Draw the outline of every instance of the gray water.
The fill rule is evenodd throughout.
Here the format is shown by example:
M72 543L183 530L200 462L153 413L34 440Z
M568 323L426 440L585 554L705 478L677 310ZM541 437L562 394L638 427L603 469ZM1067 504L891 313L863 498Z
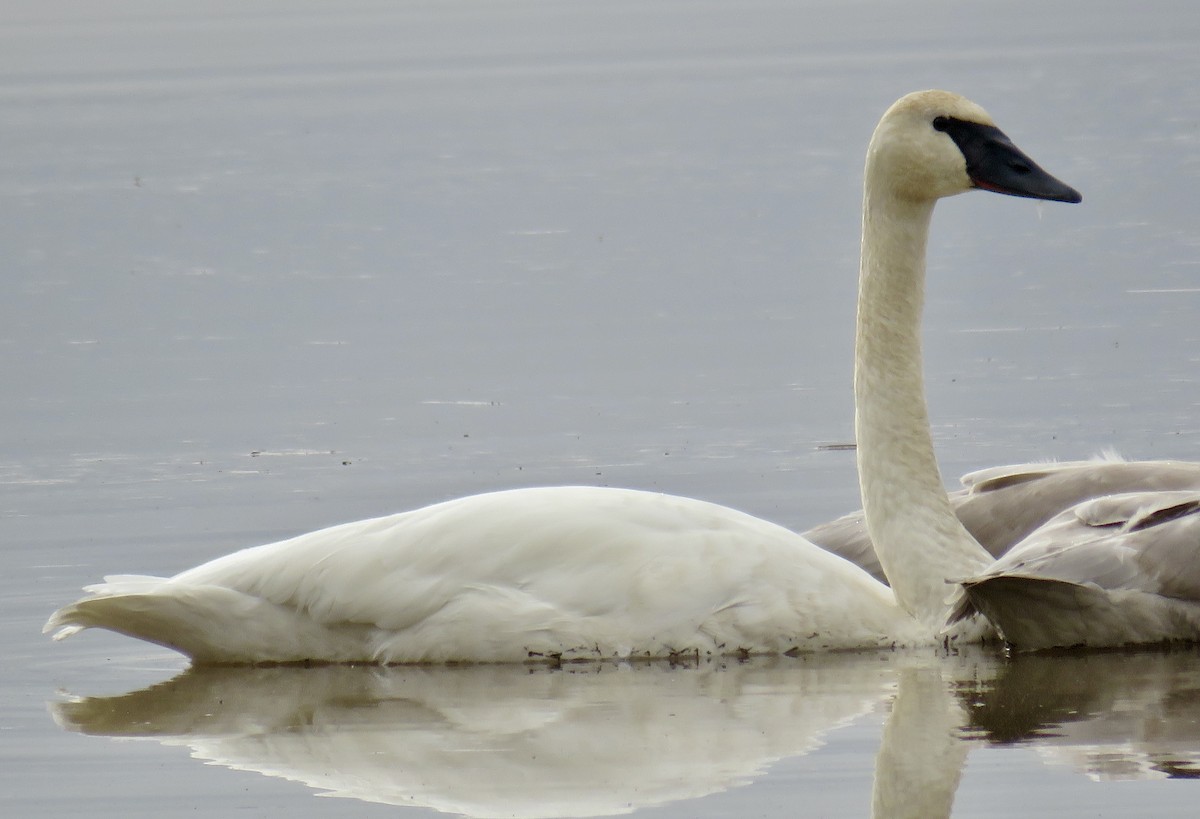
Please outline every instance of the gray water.
M851 656L687 669L192 672L171 652L103 633L53 645L39 633L47 615L105 572L171 573L239 547L491 488L565 483L644 487L717 501L801 530L858 506L851 440L850 368L862 154L877 117L900 94L944 86L980 101L1021 147L1085 195L1078 207L972 194L943 203L934 222L926 326L927 385L944 475L1029 459L1076 459L1111 447L1131 458L1200 458L1200 226L1200 12L1193 3L913 2L275 2L9 2L0 2L0 221L4 298L0 300L0 647L0 808L6 816L425 816L440 810L488 815L849 816L883 815L1042 816L1193 816L1200 726L1190 704L1200 683L1196 652L1046 658ZM895 799L925 777L935 805Z

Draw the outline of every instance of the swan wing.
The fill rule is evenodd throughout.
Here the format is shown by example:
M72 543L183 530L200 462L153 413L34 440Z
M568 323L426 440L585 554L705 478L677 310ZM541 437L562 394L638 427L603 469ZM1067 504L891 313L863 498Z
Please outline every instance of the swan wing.
M1056 516L1017 545L980 576L963 581L964 595L950 619L979 611L987 617L1016 648L1033 649L1078 645L1105 646L1200 638L1200 490L1177 490L1123 493L1082 502Z
M1180 490L1200 490L1200 463L1165 461L1128 462L1108 456L1086 461L1016 465L982 470L965 475L962 480L965 489L956 500L956 511L968 529L993 554L999 556L1062 512L1086 500L1124 493L1152 493Z
M865 517L862 510L858 510L812 528L803 533L803 537L824 549L843 558L860 567L881 583L888 583L866 527Z

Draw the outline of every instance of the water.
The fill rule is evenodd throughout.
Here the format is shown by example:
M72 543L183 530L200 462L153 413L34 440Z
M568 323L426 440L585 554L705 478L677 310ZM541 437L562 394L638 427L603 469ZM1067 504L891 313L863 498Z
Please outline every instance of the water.
M175 677L185 664L166 651L100 633L55 646L38 633L47 614L106 571L170 573L243 545L477 491L523 485L585 483L658 489L713 500L801 529L857 506L852 452L824 447L851 440L850 359L862 152L877 117L902 92L948 86L984 104L1020 146L1085 196L1074 208L975 195L943 203L934 222L926 328L928 390L946 476L1001 462L1085 456L1110 446L1133 458L1200 458L1196 373L1200 300L1200 13L1189 2L1131 5L1010 2L983 9L934 3L571 3L531 2L162 4L122 1L0 4L0 194L5 298L1 300L0 494L0 803L10 815L428 815L361 800L378 791L425 807L512 806L484 788L491 781L529 783L522 796L568 815L567 797L544 784L583 782L584 807L679 815L869 815L880 749L916 715L941 715L940 732L911 740L963 766L960 781L930 788L954 796L953 816L1192 814L1195 790L1179 777L1198 742L1186 709L1200 664L1192 653L1046 660L1054 693L1070 678L1105 687L1070 691L999 736L971 719L999 703L1047 701L1045 678L995 658L819 658L796 664L558 673L364 671L314 684L302 669L267 684L277 710L263 712L260 679L190 676L117 703L86 700L79 713L116 712L108 721L55 724L72 696L120 697ZM370 781L351 748L393 751L415 732L441 755L386 757L405 777ZM558 759L584 736L595 746L569 756L579 780L529 761L541 749ZM694 734L641 724L684 708ZM360 798L316 801L313 790L333 787ZM357 786L314 775L337 767ZM107 739L142 732L165 743ZM920 706L893 720L912 690Z

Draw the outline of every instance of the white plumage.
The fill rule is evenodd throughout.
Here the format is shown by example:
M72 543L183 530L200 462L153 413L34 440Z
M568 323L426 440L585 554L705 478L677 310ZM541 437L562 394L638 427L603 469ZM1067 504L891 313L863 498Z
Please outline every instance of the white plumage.
M60 637L89 626L101 626L176 648L199 662L375 661L380 662L512 661L818 650L850 646L879 647L919 640L919 631L899 609L888 589L858 568L776 525L711 503L639 491L583 487L515 490L472 496L392 516L345 524L227 555L168 579L120 576L88 589L95 595L57 612L47 628L67 625Z

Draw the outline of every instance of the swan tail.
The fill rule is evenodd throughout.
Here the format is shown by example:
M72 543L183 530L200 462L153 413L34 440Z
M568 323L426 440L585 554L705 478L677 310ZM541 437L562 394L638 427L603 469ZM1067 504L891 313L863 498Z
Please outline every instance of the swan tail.
M946 620L947 627L953 626L972 617L981 613L966 590L960 587L956 593L952 596L949 602L950 608Z
M124 575L106 577L105 582L84 587L89 596L61 608L54 612L43 627L43 633L53 633L53 640L64 640L88 628L96 627L125 632L118 626L129 618L124 614L118 614L110 601L131 595L150 593L168 581L164 578L148 576Z
M952 622L979 613L990 621L1009 645L1020 650L1034 650L1087 644L1095 639L1093 618L1110 606L1103 591L1093 586L1047 578L999 575L963 581L961 597L953 607L950 616Z
M43 628L43 633L53 632L53 640L64 640L88 628L101 628L168 647L190 656L204 652L203 643L211 642L211 638L202 638L200 632L209 632L214 628L211 620L205 621L213 603L198 598L197 589L181 587L164 578L145 576L114 576L105 578L105 582L85 587L89 595L54 612Z
M293 609L223 586L185 584L163 578L140 576L106 577L106 582L84 588L89 595L56 611L42 628L44 633L54 632L53 638L60 641L89 628L101 628L173 649L202 664L283 663L313 660L338 662L361 658L365 627L348 624L327 627Z
M1014 649L1024 651L1081 646L1104 647L1200 639L1200 605L1138 590L1108 590L1093 584L1038 577L1000 575L965 581L962 585L969 603L963 603L954 611L979 611L991 622Z

